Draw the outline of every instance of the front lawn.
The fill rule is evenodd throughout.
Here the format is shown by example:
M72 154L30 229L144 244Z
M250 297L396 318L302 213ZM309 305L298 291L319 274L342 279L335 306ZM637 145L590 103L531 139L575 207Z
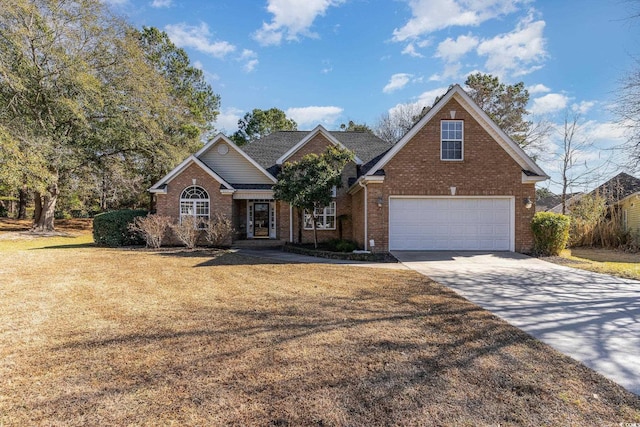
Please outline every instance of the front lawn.
M631 279L640 280L640 253L628 253L616 250L593 248L573 248L562 252L561 256L569 261L568 266L582 269Z
M29 244L0 240L0 425L368 425L615 425L640 421L640 398L415 272L315 264L278 264L223 251L139 250L95 248L82 236L33 239Z

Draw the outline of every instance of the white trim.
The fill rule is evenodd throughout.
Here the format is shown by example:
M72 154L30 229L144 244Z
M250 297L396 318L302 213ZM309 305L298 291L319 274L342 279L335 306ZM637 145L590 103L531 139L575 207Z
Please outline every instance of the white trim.
M309 213L307 209L303 209L303 230L314 230L314 227L316 231L337 230L337 204L335 200L329 203L329 205L322 207L322 213L318 215L318 218L322 218L325 225L327 217L333 217L333 227L326 227L318 228L317 224L307 227L307 220L313 220L313 215ZM333 215L328 215L326 212L327 209L333 207Z
M292 205L289 205L289 242L292 243L293 243L293 209Z
M383 175L368 176L364 175L366 176L362 176L355 181L347 191L347 193L352 195L357 193L361 188L365 188L360 183L367 184L380 184L384 182L385 176Z
M509 231L510 235L509 250L511 252L515 252L515 196L475 196L471 195L467 196L435 196L413 195L392 195L388 197L387 228L387 234L389 245L391 241L391 199L456 199L454 200L463 199L500 199L504 200L507 199L510 201L509 206Z
M440 160L447 162L459 162L464 161L464 121L459 119L444 119L440 121ZM461 158L457 159L444 159L442 155L443 151L442 144L444 140L442 134L443 131L442 126L444 122L456 122L461 123L461 132L462 132L460 140L461 146ZM457 141L456 139L452 140L448 139L447 141Z
M226 187L227 190L234 190L232 186L203 163L203 162L193 155L191 155L180 164L161 179L148 190L151 192L158 192L162 191L161 186L170 182L178 175L194 162L197 165L213 178L221 184ZM166 189L164 191L166 194Z
M257 169L273 182L277 182L277 179L268 172L252 158L248 155L239 147L222 133L218 133L217 135L198 151L193 155L197 158L204 154L212 148L218 143L222 141L226 143L247 160Z
M616 205L614 204L619 204L635 196L638 196L636 197L640 198L640 191L634 193L632 193L625 197L612 204Z
M530 176L522 172L522 182L523 184L530 183L535 183L547 180L549 178L545 176Z
M300 149L308 142L316 136L316 135L321 134L334 145L343 149L347 148L321 125L319 125L311 131L301 140L286 152L279 158L277 159L276 164L281 165L290 157L294 154ZM354 161L358 166L363 164L362 160L355 156Z
M530 170L538 175L543 176L547 179L549 178L543 170L523 151L521 147L510 139L469 96L457 83L452 89L448 91L428 113L403 137L366 173L366 177L372 175L385 166L417 133L455 96L457 101L476 119L481 126L491 134L498 143L523 169Z

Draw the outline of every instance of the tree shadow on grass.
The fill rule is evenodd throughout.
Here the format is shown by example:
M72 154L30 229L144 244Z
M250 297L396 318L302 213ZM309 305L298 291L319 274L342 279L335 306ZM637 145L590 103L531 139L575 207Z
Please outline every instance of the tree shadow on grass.
M620 421L625 408L640 408L639 401L572 360L553 352L550 348L451 291L422 278L404 280L391 287L377 286L372 276L372 285L355 289L347 295L328 293L283 295L233 299L222 305L189 306L166 314L178 317L130 333L106 332L106 336L79 338L49 349L56 356L50 363L69 363L69 380L76 388L26 405L46 414L48 421L67 418L72 410L80 410L86 421L96 421L93 410L134 395L139 406L151 413L187 411L195 422L201 410L216 417L217 424L246 425L423 425L488 424L553 425L568 421L598 425L610 421L598 406L601 401L617 402ZM212 259L237 265L241 256L223 252ZM577 406L575 400L599 392L598 400ZM181 256L210 258L212 254L188 252ZM174 392L170 403L162 403L168 389ZM140 418L128 422L153 423L153 418ZM76 362L91 369L76 370Z
M174 251L154 252L158 255L166 257L175 257L201 259L203 260L193 267L207 267L237 265L248 265L246 266L257 265L286 264L289 262L265 258L241 255L229 250L219 249L205 249L183 250L172 250Z

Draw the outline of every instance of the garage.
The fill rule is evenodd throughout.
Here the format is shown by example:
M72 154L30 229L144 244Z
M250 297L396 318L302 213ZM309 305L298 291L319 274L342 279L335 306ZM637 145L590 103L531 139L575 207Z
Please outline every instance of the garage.
M469 250L514 251L514 202L512 197L393 197L389 198L389 250Z

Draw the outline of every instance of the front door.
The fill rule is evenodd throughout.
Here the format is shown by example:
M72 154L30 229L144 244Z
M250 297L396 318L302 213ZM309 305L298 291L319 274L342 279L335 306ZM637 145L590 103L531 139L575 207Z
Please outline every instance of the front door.
M269 238L270 214L269 203L267 202L265 203L254 203L254 219L253 217L254 231L253 236L256 238Z

